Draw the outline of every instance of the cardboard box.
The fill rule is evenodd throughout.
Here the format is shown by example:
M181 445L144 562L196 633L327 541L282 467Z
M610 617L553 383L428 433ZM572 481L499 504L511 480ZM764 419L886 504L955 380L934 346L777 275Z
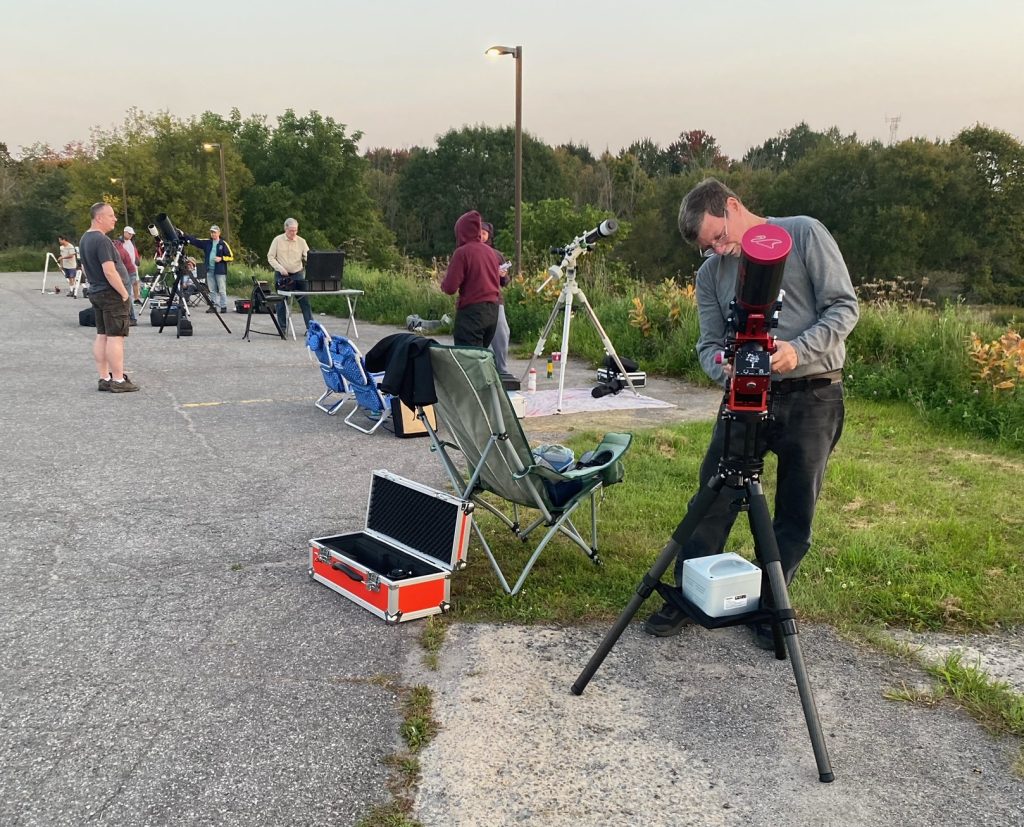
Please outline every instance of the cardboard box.
M390 397L391 413L391 419L395 436L401 438L424 437L428 435L427 430L423 423L416 415L414 411L403 403L398 396ZM436 416L433 405L429 405L422 408L432 429L437 430ZM383 427L388 427L387 423Z
M450 578L453 570L464 566L472 525L472 503L382 470L373 472L364 530L309 540L310 561L309 576L391 624L450 611Z

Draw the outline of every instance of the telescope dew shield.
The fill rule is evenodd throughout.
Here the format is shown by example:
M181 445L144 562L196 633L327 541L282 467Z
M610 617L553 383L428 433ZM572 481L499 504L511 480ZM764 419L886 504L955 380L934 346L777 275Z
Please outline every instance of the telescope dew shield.
M599 239L611 236L618 230L618 223L616 219L612 218L604 221L598 226L584 235L583 240L588 245L596 243Z
M161 236L166 242L177 243L180 237L180 234L168 217L166 213L159 213L154 220L154 224L159 231Z
M733 414L745 414L764 418L768 412L768 398L771 380L771 354L775 352L775 342L770 332L774 325L772 314L780 301L780 289L786 260L792 249L792 239L783 228L769 224L762 224L748 230L742 237L736 297L731 306L733 311L728 323L732 331L727 343L727 353L732 359L733 373L728 386L727 410Z
M792 249L792 239L786 230L776 225L764 224L749 228L742 237L737 290L737 301L740 308L749 313L767 313L778 298L785 262Z

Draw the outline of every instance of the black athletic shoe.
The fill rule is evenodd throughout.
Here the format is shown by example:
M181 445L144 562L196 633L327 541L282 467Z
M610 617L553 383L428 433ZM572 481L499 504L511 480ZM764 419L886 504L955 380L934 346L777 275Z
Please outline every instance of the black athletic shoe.
M772 627L768 624L758 623L748 624L752 634L752 639L755 646L763 650L770 651L774 651L775 647Z
M669 603L665 603L660 610L649 616L643 624L643 630L648 634L659 637L667 637L679 634L683 627L693 622L687 614Z

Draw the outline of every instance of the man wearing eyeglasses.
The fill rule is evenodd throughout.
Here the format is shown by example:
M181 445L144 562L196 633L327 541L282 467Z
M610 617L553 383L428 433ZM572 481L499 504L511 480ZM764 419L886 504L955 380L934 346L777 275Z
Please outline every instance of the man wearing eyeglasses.
M794 243L785 265L781 286L786 293L775 334L777 350L772 356L772 418L760 428L756 449L761 458L770 450L778 456L774 528L786 581L790 582L810 546L812 521L828 458L840 438L844 420L842 373L845 357L845 340L859 319L858 304L847 267L834 239L819 221L806 216L767 219L750 212L733 192L718 180L708 177L686 195L679 210L679 228L684 240L696 246L706 260L695 277L700 331L697 348L701 365L710 378L725 385L729 366L717 363L716 357L725 347L729 306L736 295L742 236L751 228L768 222L786 229ZM681 585L683 560L722 553L738 511L732 505L739 492L725 487L679 553L675 569L676 583ZM656 636L676 635L688 621L686 614L668 604L645 621L644 631ZM719 418L700 470L701 489L713 478L724 451L725 427ZM770 626L754 625L754 643L763 649L774 649ZM731 443L742 444L741 423L733 423Z

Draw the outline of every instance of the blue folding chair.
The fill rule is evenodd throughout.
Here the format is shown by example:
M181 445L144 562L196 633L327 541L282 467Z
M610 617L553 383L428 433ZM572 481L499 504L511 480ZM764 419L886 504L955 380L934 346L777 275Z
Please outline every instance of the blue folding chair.
M387 419L391 413L390 400L381 393L376 378L367 372L362 354L350 340L344 337L335 336L330 339L329 348L333 363L337 366L357 404L344 420L346 424L366 434L373 434ZM352 421L357 415L367 421L362 425Z
M351 396L344 376L333 358L330 348L330 338L326 330L319 322L311 321L306 336L306 347L310 354L317 361L327 390L315 401L315 407L329 415L334 415L338 413ZM338 399L331 398L340 395Z

